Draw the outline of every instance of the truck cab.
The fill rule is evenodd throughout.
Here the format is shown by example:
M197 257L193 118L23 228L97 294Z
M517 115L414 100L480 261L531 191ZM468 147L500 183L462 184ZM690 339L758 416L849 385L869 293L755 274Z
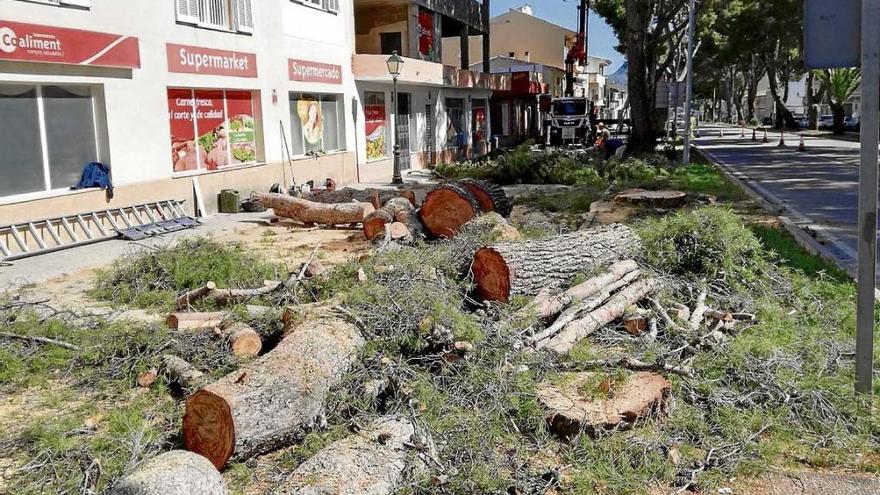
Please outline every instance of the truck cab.
M546 123L547 130L547 145L585 144L592 130L591 118L593 105L586 98L570 97L553 99Z

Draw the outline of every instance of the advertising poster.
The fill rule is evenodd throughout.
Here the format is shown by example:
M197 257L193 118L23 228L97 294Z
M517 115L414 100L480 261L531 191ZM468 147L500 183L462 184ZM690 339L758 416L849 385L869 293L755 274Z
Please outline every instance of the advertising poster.
M434 13L425 9L420 9L418 17L419 29L419 52L421 60L434 61Z
M323 116L320 101L315 98L305 97L297 102L297 112L302 128L302 133L305 153L323 150Z
M485 132L486 126L486 111L485 107L476 107L473 109L474 141L484 141L486 138Z
M225 127L224 92L219 90L196 90L194 93L195 97L196 117L196 127L198 135L198 148L200 152L201 160L200 167L209 170L215 170L229 165L228 133Z
M226 91L226 104L228 116L228 136L232 165L257 162L256 134L253 99L253 93L245 91Z
M373 159L382 158L387 156L386 143L386 134L387 130L386 119L385 98L384 93L371 93L365 93L365 102L364 107L365 115L366 137L367 145L366 147L368 160Z
M182 89L168 89L169 116L171 132L171 155L174 172L194 171L200 168L199 158L200 154L197 147L194 117L193 94L192 90ZM200 155L204 156L204 150Z

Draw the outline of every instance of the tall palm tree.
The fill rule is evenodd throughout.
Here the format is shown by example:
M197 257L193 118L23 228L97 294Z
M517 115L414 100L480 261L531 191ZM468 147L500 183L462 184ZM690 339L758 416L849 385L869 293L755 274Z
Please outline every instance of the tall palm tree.
M844 105L849 98L853 96L860 87L861 81L861 71L857 68L840 68L836 69L828 69L816 71L814 76L821 81L823 89L829 100L833 116L833 134L844 134L844 122L845 114Z

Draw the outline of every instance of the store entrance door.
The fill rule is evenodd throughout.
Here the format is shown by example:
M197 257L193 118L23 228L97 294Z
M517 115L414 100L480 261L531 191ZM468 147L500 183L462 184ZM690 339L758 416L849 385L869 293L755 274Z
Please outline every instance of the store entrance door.
M410 134L411 104L411 95L407 93L398 93L396 129L396 141L399 146L400 152L400 170L408 170L411 168L410 149Z

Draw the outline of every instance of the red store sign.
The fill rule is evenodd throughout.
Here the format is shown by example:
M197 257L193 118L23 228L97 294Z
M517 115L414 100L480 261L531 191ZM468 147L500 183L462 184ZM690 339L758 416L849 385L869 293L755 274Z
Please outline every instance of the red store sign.
M302 60L294 59L289 59L288 63L289 67L289 76L291 81L310 82L314 82L332 84L342 84L342 66Z
M172 44L168 43L166 47L169 72L177 73L211 75L231 76L257 78L257 67L256 54L250 53L229 51L193 46Z
M18 61L71 64L89 66L120 68L140 68L139 45L137 37L15 22L0 20L0 61Z

